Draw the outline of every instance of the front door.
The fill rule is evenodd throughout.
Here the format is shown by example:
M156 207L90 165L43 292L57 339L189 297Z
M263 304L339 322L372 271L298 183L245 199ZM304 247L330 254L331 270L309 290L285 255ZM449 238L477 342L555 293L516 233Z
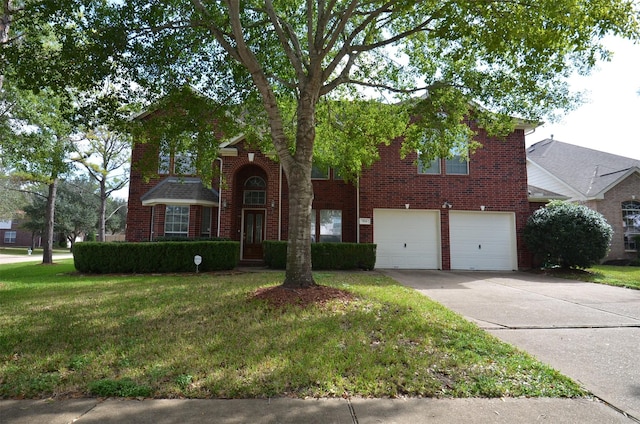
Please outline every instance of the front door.
M244 210L243 229L243 242L242 259L247 260L263 260L263 251L262 242L264 238L264 234L265 210Z

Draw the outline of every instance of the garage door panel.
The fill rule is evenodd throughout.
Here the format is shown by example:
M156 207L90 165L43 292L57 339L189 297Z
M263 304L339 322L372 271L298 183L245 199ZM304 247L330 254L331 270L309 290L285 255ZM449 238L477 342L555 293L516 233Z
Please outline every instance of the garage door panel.
M433 211L389 209L374 209L374 242L377 246L376 268L425 269L438 269L440 262L440 248L439 213Z
M510 270L517 269L517 261L515 235L515 217L513 213L461 212L450 212L450 221L451 269L478 270Z

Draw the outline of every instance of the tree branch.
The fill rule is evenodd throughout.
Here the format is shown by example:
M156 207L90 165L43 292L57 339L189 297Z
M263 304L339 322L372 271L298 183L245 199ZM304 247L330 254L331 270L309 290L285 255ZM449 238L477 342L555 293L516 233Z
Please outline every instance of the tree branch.
M269 17L286 55L296 71L297 76L300 81L304 75L303 63L304 62L302 49L295 33L284 20L280 20L276 13L271 0L265 0L265 6L266 12ZM289 40L293 46L293 47L289 44Z
M229 34L227 34L223 31L218 26L211 23L212 19L211 14L201 0L191 0L191 2L197 10L204 16L208 18L207 22L201 22L205 28L207 28L224 49L228 53L236 60L242 64L242 61L238 51L227 39L227 36L234 38Z

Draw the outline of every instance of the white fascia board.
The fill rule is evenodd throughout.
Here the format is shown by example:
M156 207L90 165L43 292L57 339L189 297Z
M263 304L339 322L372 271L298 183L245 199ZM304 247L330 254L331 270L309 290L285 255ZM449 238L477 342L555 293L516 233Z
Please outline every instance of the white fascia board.
M196 205L212 207L218 207L220 202L206 201L208 200L185 199L172 199L154 198L142 202L142 206L154 206L164 204L164 205L185 206Z

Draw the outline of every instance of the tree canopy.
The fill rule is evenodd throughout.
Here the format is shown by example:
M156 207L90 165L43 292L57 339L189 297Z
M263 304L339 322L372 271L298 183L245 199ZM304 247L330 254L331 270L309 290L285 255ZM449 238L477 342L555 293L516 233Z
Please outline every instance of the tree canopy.
M630 0L542 0L534 2L493 1L401 0L222 0L209 3L201 0L46 1L33 2L24 12L44 21L55 34L59 48L46 57L24 54L35 46L18 46L7 54L19 69L43 69L30 78L32 84L56 83L62 74L54 69L66 68L65 79L78 79L77 86L103 80L108 75L135 82L140 93L156 95L170 91L172 87L192 86L228 109L225 115L234 117L238 132L257 136L276 152L287 178L291 198L288 261L285 285L302 287L312 285L309 224L312 198L311 165L314 153L330 162L339 151L345 171L356 172L377 157L377 145L403 135L405 142L404 152L419 150L424 161L456 149L465 151L472 134L463 119L472 119L494 134L504 134L512 128L512 116L535 120L574 106L577 96L569 91L566 78L574 71L585 73L599 61L610 56L599 41L609 33L638 40L638 7Z

